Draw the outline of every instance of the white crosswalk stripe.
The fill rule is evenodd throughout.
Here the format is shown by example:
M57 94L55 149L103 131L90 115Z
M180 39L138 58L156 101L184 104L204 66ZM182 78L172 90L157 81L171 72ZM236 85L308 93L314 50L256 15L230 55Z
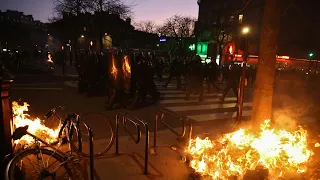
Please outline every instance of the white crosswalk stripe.
M198 101L198 95L191 95L189 100L185 100L185 92L181 90L176 89L177 86L175 81L172 81L165 89L163 86L165 82L154 81L158 90L161 94L160 104L164 106L166 109L170 110L199 122L204 121L214 121L219 120L236 118L236 110L237 106L236 102L237 98L235 97L226 97L223 104L219 98L223 95L220 93L207 93L205 86L207 85L204 83L205 94L204 95L204 100L201 102ZM246 116L251 116L251 112L252 102L244 102L244 107L243 116L248 117Z

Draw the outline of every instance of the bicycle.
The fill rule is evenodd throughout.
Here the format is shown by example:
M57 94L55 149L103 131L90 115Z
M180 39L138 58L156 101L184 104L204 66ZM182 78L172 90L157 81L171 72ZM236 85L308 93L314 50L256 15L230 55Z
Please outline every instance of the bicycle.
M71 126L71 137L70 136L71 141L69 142L73 150L82 156L86 157L90 157L88 146L82 145L89 140L88 133L86 126L89 125L92 130L95 134L94 135L94 146L94 157L98 157L103 155L109 151L115 141L115 137L114 128L110 120L106 117L100 114L96 113L85 113L87 114L78 115L76 119L73 119L74 126ZM46 119L55 118L59 120L62 125L63 121L56 115L57 109L61 108L64 112L64 107L59 106L59 107L51 109L45 116ZM90 124L94 119L96 124L98 124L98 127ZM73 127L75 127L78 126L80 130L74 131ZM67 117L65 113L63 115ZM110 128L110 131L106 130ZM99 135L102 136L99 139ZM97 128L102 128L100 130Z
M35 141L35 143L23 150L18 153L11 159L6 168L5 175L5 180L26 179L44 179L48 178L55 179L81 179L84 175L75 168L74 164L79 164L79 159L75 158L70 143L68 147L69 151L63 152L59 149L63 144L63 138L67 138L68 142L70 142L70 138L72 135L73 130L79 131L79 127L72 121L78 119L78 115L74 113L75 114L68 115L60 129L58 136L59 142L58 147L48 143L35 135L28 132L28 126L20 127L15 130L12 136L12 139L15 140L21 139L23 136L28 135L32 137ZM59 168L61 168L64 173L60 173ZM32 163L37 160L40 162L34 164ZM48 162L53 160L53 164ZM58 163L57 165L53 166L57 161ZM33 170L28 170L28 168L33 168ZM49 157L47 159L43 158L47 156ZM86 127L91 131L87 125ZM31 173L30 175L26 173ZM27 157L32 156L29 158Z

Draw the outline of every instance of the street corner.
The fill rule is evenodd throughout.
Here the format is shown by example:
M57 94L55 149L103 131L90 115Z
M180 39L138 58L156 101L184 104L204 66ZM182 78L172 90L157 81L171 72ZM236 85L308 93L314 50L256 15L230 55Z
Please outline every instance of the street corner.
M65 86L73 88L77 88L78 86L78 81L65 81L64 84Z

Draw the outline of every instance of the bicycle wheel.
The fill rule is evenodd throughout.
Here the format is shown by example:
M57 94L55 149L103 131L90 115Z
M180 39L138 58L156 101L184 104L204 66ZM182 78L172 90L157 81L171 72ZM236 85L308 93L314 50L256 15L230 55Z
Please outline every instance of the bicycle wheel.
M93 137L94 157L98 157L103 155L109 151L109 150L112 146L114 142L115 137L114 128L112 124L109 119L105 116L97 113L87 113L80 116L80 122L79 126L81 134L80 138L82 139L82 148L83 149L79 150L78 143L79 134L75 131L73 133L72 139L70 143L72 148L76 151L81 155L85 157L90 157L89 140L89 133L87 129L84 124L85 122L92 130L94 135Z
M63 157L53 151L47 149L43 149L33 148L34 149L29 149L22 152L16 155L9 163L6 168L5 174L6 180L12 180L35 179L48 179L48 180L52 179L59 180L72 179L72 172L68 165Z

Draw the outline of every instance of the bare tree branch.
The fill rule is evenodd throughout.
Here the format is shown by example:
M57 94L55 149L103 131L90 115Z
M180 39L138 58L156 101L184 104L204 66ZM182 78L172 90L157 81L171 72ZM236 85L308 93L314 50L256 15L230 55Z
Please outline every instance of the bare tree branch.
M138 31L143 31L149 33L156 33L157 31L157 26L154 21L138 21L140 22L135 22L134 25L135 29L140 30Z
M162 26L158 28L158 31L162 34L171 37L183 38L192 37L194 36L194 32L195 18L189 17L188 16L174 15L174 16L166 20Z
M91 1L89 0L53 0L54 8L54 12L59 16L63 16L64 13L66 13L74 15L78 15L82 13L89 12L89 9Z
M90 10L94 12L96 11L99 12L107 12L110 14L116 14L120 15L120 17L124 19L132 17L133 13L132 9L134 5L133 3L131 4L125 4L123 1L119 0L92 0L90 6Z

